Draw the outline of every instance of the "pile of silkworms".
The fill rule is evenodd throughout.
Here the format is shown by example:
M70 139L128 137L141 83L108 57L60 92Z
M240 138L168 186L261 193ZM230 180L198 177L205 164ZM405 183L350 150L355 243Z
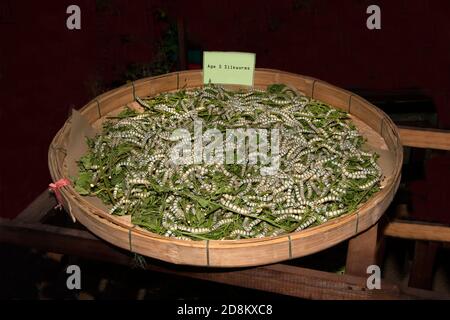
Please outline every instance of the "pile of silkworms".
M231 91L216 85L206 85L202 88L161 94L150 98L135 98L142 108L140 112L126 107L117 117L111 117L104 123L102 133L88 140L89 152L79 160L79 174L75 181L76 191L83 195L97 196L110 206L110 213L116 215L131 215L133 224L162 235L187 240L214 239L222 240L248 238L271 237L297 231L324 223L330 219L352 212L380 189L381 172L376 154L363 150L364 140L346 113L303 95L295 90L281 84L269 86L266 90ZM194 133L194 122L202 121L203 130L216 129L223 133L230 128L279 130L279 164L274 174L262 174L261 168L268 165L261 160L251 164L248 157L239 163L228 163L224 161L176 164L171 157L171 151L178 142L173 134L176 129L183 128ZM194 134L190 138L183 137L195 146ZM260 135L259 142L265 141ZM204 140L201 147L206 147Z

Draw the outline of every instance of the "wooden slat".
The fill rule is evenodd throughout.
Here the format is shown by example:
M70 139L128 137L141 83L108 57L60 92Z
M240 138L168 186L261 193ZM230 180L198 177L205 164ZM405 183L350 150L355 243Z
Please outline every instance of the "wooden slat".
M366 278L333 274L325 272L298 267L279 264L232 271L214 272L186 272L180 271L174 272L166 269L156 268L152 268L152 270L168 273L231 285L259 290L286 295L308 299L378 299L407 299L412 297L403 295L398 287L382 282L380 290L368 290L366 287Z
M401 286L400 288L403 294L404 294L411 297L415 297L419 299L434 300L449 300L450 296L441 294L441 293L433 291L416 288L407 287Z
M411 287L429 290L433 289L432 288L433 274L433 269L435 260L439 245L440 244L436 242L422 241L416 241L415 246L414 258L411 269L409 281L409 286Z
M42 221L49 211L57 205L57 202L54 195L47 190L43 192L15 218L16 221L29 222L29 223Z
M0 243L5 243L33 248L45 251L79 256L81 257L105 261L111 261L123 264L129 263L131 260L130 256L125 255L118 249L100 240L91 233L87 231L41 224L36 224L7 220L0 220Z
M430 241L450 242L450 227L447 226L428 224L418 222L400 221L393 221L388 223L384 230L384 235L387 236L408 239Z
M425 129L410 127L399 126L399 133L402 144L406 146L421 148L426 148L444 150L450 150L450 131L444 130L429 129Z
M378 224L376 224L364 232L349 240L348 249L346 263L346 274L354 275L359 276L367 276L367 267L376 263L378 244Z

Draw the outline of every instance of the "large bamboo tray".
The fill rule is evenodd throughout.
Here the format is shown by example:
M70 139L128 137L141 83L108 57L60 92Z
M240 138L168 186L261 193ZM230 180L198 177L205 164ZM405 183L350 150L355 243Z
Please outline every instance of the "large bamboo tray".
M379 109L360 97L347 91L313 78L275 70L257 69L255 73L254 87L263 88L272 83L283 83L296 88L309 96L350 113L359 130L368 140L369 147L380 154L379 162L385 177L382 183L382 189L355 212L329 221L321 225L298 232L270 238L217 241L184 241L161 236L132 225L129 217L119 217L111 215L99 206L76 193L72 186L67 186L61 189L65 208L81 223L99 237L121 248L150 257L176 264L216 267L238 267L262 265L309 255L335 245L360 233L376 223L391 202L400 182L400 171L403 158L402 148L396 127L388 116ZM172 73L161 76L139 80L103 94L84 106L80 112L93 127L99 128L106 117L117 114L126 104L136 108L135 96L143 97L156 95L161 92L172 91L183 88L190 88L202 86L202 71L196 70ZM57 133L49 148L49 170L54 181L68 177L67 150L68 139L71 131L73 115ZM78 139L84 143L84 136Z

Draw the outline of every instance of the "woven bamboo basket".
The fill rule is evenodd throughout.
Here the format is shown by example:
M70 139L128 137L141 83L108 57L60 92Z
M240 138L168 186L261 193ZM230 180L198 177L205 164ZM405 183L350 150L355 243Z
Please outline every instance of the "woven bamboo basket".
M331 220L321 225L298 232L270 238L235 240L185 241L161 236L132 225L130 217L120 217L111 215L99 206L76 193L72 186L67 186L61 189L65 208L82 224L99 237L121 248L146 256L176 264L216 267L238 267L262 265L305 256L326 249L354 236L369 228L377 222L391 202L400 182L400 171L403 158L402 148L396 127L388 116L379 109L360 97L347 91L313 78L275 70L256 69L254 83L255 88L265 88L272 83L283 83L295 88L312 98L325 102L336 108L349 112L354 122L367 141L370 148L380 154L379 163L383 172L382 189L354 212ZM107 116L115 115L121 111L125 105L136 106L135 96L143 97L152 96L162 92L173 91L183 88L202 87L202 70L171 73L161 76L139 80L103 94L87 104L79 112L94 127L99 128ZM72 128L72 116L57 133L49 148L49 170L54 181L68 177L68 162L67 155L68 141ZM84 137L79 136L79 143L84 143Z

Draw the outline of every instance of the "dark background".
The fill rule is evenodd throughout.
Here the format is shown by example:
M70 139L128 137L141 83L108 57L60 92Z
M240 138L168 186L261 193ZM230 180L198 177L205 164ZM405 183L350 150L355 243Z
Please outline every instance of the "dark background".
M345 88L378 91L414 88L430 98L437 112L437 127L450 129L450 0L342 1L311 0L229 1L206 1L84 0L32 1L0 0L0 112L2 141L0 187L0 216L13 217L48 186L47 150L51 140L66 119L71 108L79 108L101 92L153 71L142 70L141 66L150 65L160 58L162 51L171 53L172 40L162 45L172 22L183 17L188 49L256 52L257 67L274 68L315 77ZM366 7L374 3L381 7L382 30L368 30L366 26ZM70 31L66 27L66 9L71 3L81 7L81 30ZM194 56L189 63L190 68L198 67Z

